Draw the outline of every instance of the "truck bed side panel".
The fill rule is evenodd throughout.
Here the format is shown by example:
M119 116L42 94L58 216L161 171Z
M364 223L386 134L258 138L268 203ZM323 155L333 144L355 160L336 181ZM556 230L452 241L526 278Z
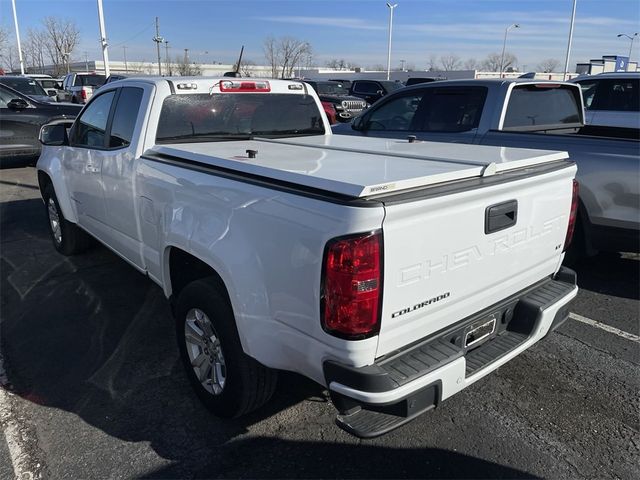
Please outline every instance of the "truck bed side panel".
M146 258L161 264L164 285L170 285L167 259L169 247L177 247L196 256L214 268L222 278L229 292L243 346L246 352L267 366L298 371L323 384L322 363L326 358L336 357L358 365L365 365L374 361L376 338L351 342L331 337L322 330L319 317L322 256L326 242L333 237L358 232L375 230L381 227L384 212L382 205L371 208L356 208L291 194L142 158L138 166L137 191L143 205L140 210L143 241L147 247Z

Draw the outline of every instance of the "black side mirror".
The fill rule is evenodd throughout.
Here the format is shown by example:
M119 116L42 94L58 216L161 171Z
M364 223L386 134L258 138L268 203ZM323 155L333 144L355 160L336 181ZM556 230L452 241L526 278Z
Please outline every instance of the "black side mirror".
M384 91L381 89L380 89L376 91L376 94L381 97L382 96L384 95Z
M20 98L14 98L7 103L7 107L10 109L15 110L20 110L25 109L29 107L29 103L25 100Z
M358 131L363 130L364 126L364 122L363 117L362 115L359 115L352 120L351 124L351 128L354 130Z
M57 94L56 90L50 89L51 90L47 90L47 92L48 96L53 97L57 96Z
M42 127L39 134L39 140L43 145L52 146L57 146L68 145L69 141L68 142L67 128L68 124L62 123L54 123L50 124L47 124Z

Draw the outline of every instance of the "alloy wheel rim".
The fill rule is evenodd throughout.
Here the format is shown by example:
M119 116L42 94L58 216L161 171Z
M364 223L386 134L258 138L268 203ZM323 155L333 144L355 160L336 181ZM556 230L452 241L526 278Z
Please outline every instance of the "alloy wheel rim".
M49 197L48 204L48 213L50 225L54 240L57 244L61 244L62 240L62 234L60 222L60 217L57 208L53 199Z
M226 366L221 344L218 336L208 316L201 310L196 307L188 311L185 321L185 341L190 362L196 376L205 390L213 395L218 395L223 392L226 381Z

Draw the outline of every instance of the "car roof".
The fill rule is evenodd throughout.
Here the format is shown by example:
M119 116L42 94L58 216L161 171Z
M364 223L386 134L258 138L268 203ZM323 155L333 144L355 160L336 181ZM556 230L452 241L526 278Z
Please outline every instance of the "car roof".
M599 74L591 75L582 75L571 80L573 81L596 80L605 78L620 79L636 79L640 78L640 72L604 72Z

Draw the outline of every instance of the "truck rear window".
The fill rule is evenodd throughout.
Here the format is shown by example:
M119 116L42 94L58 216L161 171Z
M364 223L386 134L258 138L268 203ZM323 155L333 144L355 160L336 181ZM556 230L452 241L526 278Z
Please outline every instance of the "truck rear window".
M514 87L511 93L502 129L523 130L535 130L545 128L562 128L572 124L577 126L581 125L582 118L580 113L579 90L571 87L540 83L542 84L521 85Z
M254 135L268 137L325 134L322 116L312 96L299 94L221 93L219 94L176 94L168 96L163 103L156 135L156 143L193 142L230 140L250 137Z
M74 86L85 86L100 87L105 83L106 79L105 75L92 74L90 75L76 75Z

